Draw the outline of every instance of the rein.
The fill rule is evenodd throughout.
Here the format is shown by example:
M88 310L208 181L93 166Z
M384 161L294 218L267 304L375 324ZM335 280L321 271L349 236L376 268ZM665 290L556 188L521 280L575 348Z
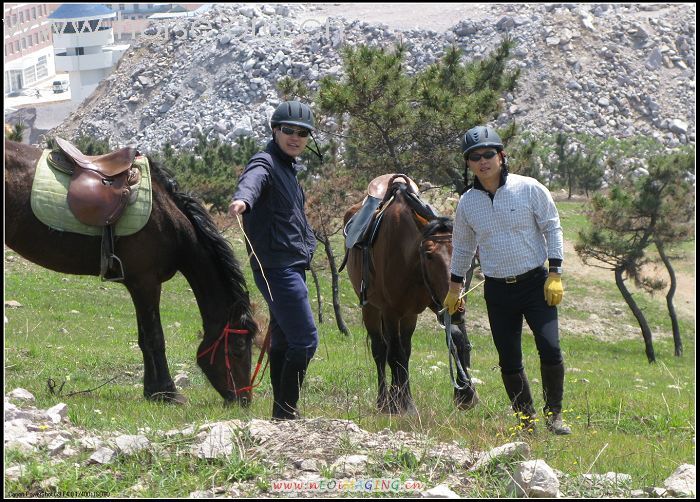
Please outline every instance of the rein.
M446 341L448 348L448 356L451 382L454 388L458 390L464 390L472 386L471 379L466 370L462 367L452 335L451 330L451 317L447 309L442 309L442 301L436 295L429 282L425 268L425 262L427 258L427 253L424 247L425 243L429 241L436 242L447 242L452 240L452 233L444 235L430 236L423 238L419 246L421 262L421 269L424 283L430 294L433 302L437 307L436 312L443 312L443 324L445 328ZM464 384L460 386L455 378L455 373L461 378Z
M260 380L255 384L255 380L262 365L262 361L267 351L270 341L270 332L267 333L252 377L249 385L240 389L236 389L231 374L231 357L228 348L228 338L230 334L241 335L248 335L249 331L245 329L234 329L229 327L229 323L227 323L221 334L211 346L197 355L198 359L211 352L210 363L213 366L217 351L223 339L225 362L227 370L227 387L237 396L244 392L249 391L258 386L259 386L269 363L269 359L266 361L265 366L260 376Z

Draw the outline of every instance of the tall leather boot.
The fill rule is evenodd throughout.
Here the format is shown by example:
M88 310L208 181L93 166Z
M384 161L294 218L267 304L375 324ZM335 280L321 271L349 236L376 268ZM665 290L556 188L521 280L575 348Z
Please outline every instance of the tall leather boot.
M311 359L307 354L305 350L293 349L288 349L285 355L285 360L280 379L279 406L276 414L273 413L273 419L283 420L294 419L299 417L297 406L300 390L305 376L306 370Z
M273 393L273 400L272 415L273 419L281 415L280 400L280 392L282 371L285 363L286 350L274 350L270 349L269 354L269 371Z
M541 369L543 392L545 403L544 411L546 426L553 433L559 435L566 435L571 434L571 429L563 423L562 409L564 378L564 365L561 363L553 366L541 365Z
M518 415L522 429L528 432L534 432L535 426L535 410L527 377L524 371L509 375L502 373L503 382L509 398L512 404L512 408Z

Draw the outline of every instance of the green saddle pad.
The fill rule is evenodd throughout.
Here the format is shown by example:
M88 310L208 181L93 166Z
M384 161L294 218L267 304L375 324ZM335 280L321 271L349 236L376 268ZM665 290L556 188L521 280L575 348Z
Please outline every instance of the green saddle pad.
M85 235L98 236L102 235L103 227L86 225L78 221L68 207L67 196L70 179L70 175L53 168L48 164L47 159L51 150L46 149L43 153L37 165L31 193L31 208L38 219L43 223L52 228L57 230L77 233ZM144 155L135 158L134 165L140 169L141 179L136 200L133 204L129 204L114 227L116 236L125 236L135 233L144 227L150 216L152 205L152 197L150 171L148 161Z

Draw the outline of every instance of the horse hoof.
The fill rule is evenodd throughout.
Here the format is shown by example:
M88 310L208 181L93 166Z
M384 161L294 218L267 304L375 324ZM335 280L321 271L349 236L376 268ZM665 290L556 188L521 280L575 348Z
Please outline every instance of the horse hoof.
M378 411L383 414L389 415L400 416L418 416L418 411L413 403L406 405L389 404L382 406L378 406Z
M167 392L157 392L150 395L146 396L148 400L167 403L180 405L184 405L188 402L187 398L182 394L178 392L173 392L169 391Z
M479 397L475 390L474 393L470 399L466 399L462 396L455 396L454 401L456 406L459 410L466 411L470 410L476 406L479 402Z
M244 397L245 398L224 399L224 406L225 408L229 408L238 405L243 408L248 408L250 405L250 401L249 399Z

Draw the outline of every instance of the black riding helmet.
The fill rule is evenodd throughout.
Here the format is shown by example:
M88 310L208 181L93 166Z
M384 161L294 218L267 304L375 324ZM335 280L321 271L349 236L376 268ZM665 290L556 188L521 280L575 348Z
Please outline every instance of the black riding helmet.
M298 101L286 101L278 105L271 118L271 126L274 127L284 123L285 124L296 125L314 131L315 129L315 122L313 114L309 106Z
M463 154L465 157L473 150L478 148L491 147L495 148L498 152L502 151L504 146L499 136L493 128L486 126L477 126L470 129L463 135L462 144Z

